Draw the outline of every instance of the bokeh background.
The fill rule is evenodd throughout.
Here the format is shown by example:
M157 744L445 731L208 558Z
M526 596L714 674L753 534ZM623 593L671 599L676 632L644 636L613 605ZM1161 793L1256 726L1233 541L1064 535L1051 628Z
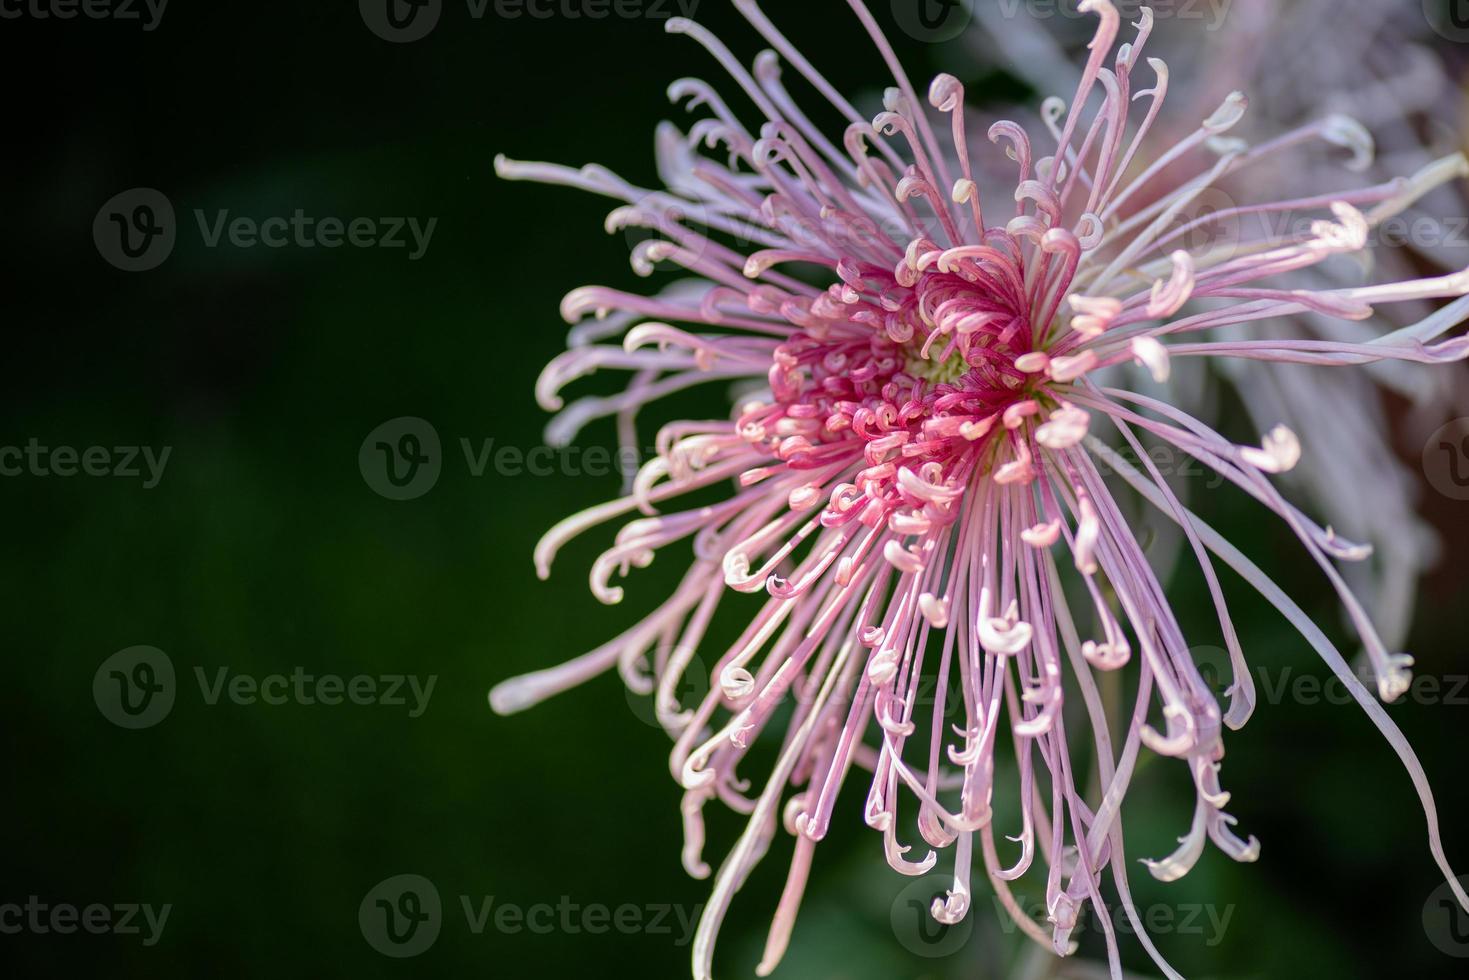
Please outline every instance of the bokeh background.
M175 3L158 22L22 17L0 20L0 91L5 92L3 445L171 448L161 479L19 475L0 479L6 663L0 714L6 758L0 902L171 906L162 935L0 933L0 952L15 976L681 977L687 975L686 919L708 890L680 870L679 794L666 769L667 738L610 676L512 719L491 714L485 694L495 681L587 651L629 624L678 578L674 552L636 574L623 607L599 607L582 578L601 538L568 548L549 584L536 581L529 557L538 535L563 515L616 494L615 474L586 475L561 455L548 475L472 470L460 442L530 451L544 443L532 382L565 340L557 300L585 282L643 287L626 264L627 239L600 231L609 202L569 191L496 181L493 155L607 165L635 181L653 183L652 127L672 113L662 92L673 77L718 75L695 44L662 34L668 0L631 17L497 17L449 0L432 35L390 44L369 30L356 3ZM1439 883L1410 781L1357 707L1283 700L1229 739L1225 776L1241 828L1264 842L1260 863L1238 867L1211 849L1188 878L1167 887L1135 874L1140 903L1200 922L1158 931L1159 946L1188 977L1457 976L1466 965L1433 943L1422 918ZM782 976L814 980L922 980L1063 975L1002 927L983 889L965 933L932 941L914 934L913 885L884 868L879 839L858 820L864 787L854 778L816 871ZM1466 506L1424 484L1424 510L1447 540L1446 560L1424 583L1411 648L1422 673L1445 678L1444 698L1390 708L1420 753L1439 798L1451 860L1469 870L1464 744L1469 718L1464 630ZM298 208L313 217L438 219L427 249L206 246L194 215L289 216ZM427 706L207 703L195 676L406 675L437 679ZM177 246L156 270L125 273L99 255L92 226L104 201L137 186L161 190L177 213ZM1274 524L1222 490L1197 501L1344 643L1347 639L1325 581ZM142 644L164 651L177 673L174 707L157 725L127 731L98 710L93 677L112 654ZM444 908L436 942L410 959L382 955L363 934L358 909L380 882L407 873L432 881ZM840 89L873 97L884 75L841 3L769 4ZM441 475L430 491L403 502L376 493L358 463L363 440L383 422L421 417L441 438ZM1161 855L1188 826L1193 794L1178 765L1147 763L1125 810L1132 856ZM1026 96L1025 86L975 58L962 39L933 45L903 34L883 2L873 7L916 78L951 70L982 98ZM721 975L751 976L785 871L777 854L741 892L720 941ZM634 907L645 926L666 906L666 928L474 929L463 912L490 906ZM1246 648L1256 664L1325 676L1306 644L1236 581L1228 582ZM758 44L722 0L701 0L696 13L748 57ZM1204 598L1189 580L1173 596L1202 646L1221 642ZM718 405L693 395L672 407L703 418ZM738 829L727 819L711 825L715 857ZM1154 975L1136 942L1123 940L1130 967ZM612 446L611 426L593 426L580 444ZM1102 947L1091 928L1082 951L1094 961Z

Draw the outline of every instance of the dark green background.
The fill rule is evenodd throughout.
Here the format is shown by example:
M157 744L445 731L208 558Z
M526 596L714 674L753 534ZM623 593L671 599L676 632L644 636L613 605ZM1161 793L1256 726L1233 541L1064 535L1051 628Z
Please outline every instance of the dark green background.
M388 45L365 30L354 3L173 3L154 33L123 22L0 20L5 126L4 444L173 446L160 487L119 479L0 479L6 669L0 725L6 753L1 901L172 903L174 911L156 948L121 936L0 936L0 953L21 976L686 976L688 951L665 936L469 932L457 896L517 904L699 904L707 890L680 870L679 792L666 772L667 737L641 720L611 677L512 719L494 717L484 697L493 682L596 647L667 590L684 563L677 547L634 576L625 608L600 608L583 576L605 535L567 549L550 584L535 581L529 556L536 537L562 515L617 493L616 478L470 476L458 439L534 448L545 420L530 392L539 367L563 347L560 295L587 282L634 286L623 238L600 231L611 203L569 191L497 182L493 155L607 164L635 181L652 183L652 126L670 113L662 88L684 73L720 80L701 51L654 20L472 20L451 0L434 35L414 45ZM1431 947L1419 919L1437 879L1407 776L1356 708L1286 703L1262 707L1246 731L1230 736L1224 776L1242 830L1264 840L1260 863L1238 867L1211 848L1192 875L1167 888L1134 874L1141 901L1237 905L1221 946L1166 933L1157 942L1189 977L1448 976L1464 965ZM1001 934L982 885L970 942L944 960L913 957L894 936L889 909L905 884L882 865L879 837L861 825L862 781L854 779L824 847L782 976L830 980L1017 976L1015 937ZM427 257L409 263L403 251L204 248L191 221L194 208L263 218L300 208L314 215L439 217ZM423 718L390 707L204 704L192 679L193 667L242 673L437 674L437 689ZM92 219L105 199L135 185L162 189L180 213L180 245L161 269L129 275L104 264L91 242ZM399 962L373 952L358 933L357 903L380 879L408 871L432 878L447 905L443 934L427 954ZM181 674L178 705L162 725L136 733L111 726L92 703L92 675L110 653L139 643L166 650ZM357 467L359 443L381 421L409 414L431 420L445 443L444 475L428 496L398 504L371 493ZM1452 859L1469 870L1463 750L1469 707L1438 705L1392 708L1422 755L1440 799ZM884 76L839 2L770 5L841 89L872 94ZM1274 525L1225 492L1202 503L1344 640L1326 584ZM1126 808L1132 858L1164 853L1187 827L1193 796L1181 766L1146 765ZM1412 645L1425 674L1464 674L1464 579L1456 558L1426 583ZM784 873L780 849L741 892L720 944L721 976L751 976ZM1254 662L1317 671L1312 653L1235 580L1227 581ZM915 77L946 67L974 87L1015 88L952 46L923 46L893 34ZM1194 580L1175 597L1199 644L1220 642ZM748 58L758 42L715 0L698 12ZM1465 509L1430 496L1434 522L1463 547ZM715 820L710 859L722 853L737 825ZM1130 966L1151 973L1135 942L1125 943ZM582 444L610 444L610 426L596 426Z

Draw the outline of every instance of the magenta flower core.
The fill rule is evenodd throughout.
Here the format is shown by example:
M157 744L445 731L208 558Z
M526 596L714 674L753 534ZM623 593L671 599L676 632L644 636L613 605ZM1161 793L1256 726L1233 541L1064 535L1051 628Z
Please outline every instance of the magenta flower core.
M1222 732L1249 719L1256 695L1214 563L1228 566L1279 610L1342 678L1403 759L1424 805L1432 854L1448 878L1431 793L1412 750L1330 641L1272 579L1190 509L1150 448L1197 461L1252 497L1298 539L1339 594L1386 700L1405 692L1411 659L1386 647L1337 568L1369 555L1286 500L1271 480L1310 450L1313 433L1273 427L1257 445L1236 445L1171 399L1170 366L1181 357L1354 367L1384 361L1437 364L1469 357L1466 337L1442 338L1469 315L1469 274L1337 288L1303 288L1292 276L1365 248L1371 227L1469 171L1461 155L1379 184L1279 201L1262 175L1313 143L1343 148L1357 165L1373 151L1364 128L1333 115L1252 146L1229 135L1248 107L1239 92L1168 148L1147 150L1170 84L1166 64L1143 56L1154 18L1145 8L1129 43L1110 0L1081 0L1098 23L1075 93L1042 104L1043 135L1003 121L972 141L960 81L939 74L922 104L861 0L849 2L895 79L879 114L865 119L748 0L735 5L771 46L748 72L719 40L686 18L667 24L707 48L759 114L755 132L702 80L675 81L670 96L709 111L685 135L667 123L657 133L661 190L640 189L603 170L496 160L500 176L575 186L620 200L607 228L646 227L659 235L632 250L638 273L668 262L692 275L650 298L590 285L569 294L562 313L579 327L537 386L558 443L595 418L615 416L623 442L635 446L637 412L665 395L710 381L737 386L729 419L669 423L624 497L566 519L546 535L534 556L542 577L565 541L604 522L630 517L591 571L591 590L608 604L623 597L614 581L679 541L692 545L693 564L661 607L606 645L564 665L505 682L490 694L496 711L514 713L615 666L632 689L653 695L658 719L675 741L670 768L683 789L686 870L705 877L703 808L716 799L749 821L720 868L694 943L694 977L711 977L715 936L734 894L783 831L795 844L759 973L771 972L787 947L816 846L839 816L838 791L864 769L863 821L880 834L887 862L902 875L925 876L945 857L946 891L931 915L950 925L969 914L976 867L1025 933L1060 954L1072 951L1078 918L1110 882L1152 958L1173 977L1131 908L1121 804L1143 750L1183 762L1197 802L1176 852L1144 864L1165 882L1186 874L1211 843L1236 861L1256 860L1259 842L1236 835L1221 784ZM1142 502L1175 524L1213 600L1234 677L1222 704L1201 673L1131 516ZM1346 341L1250 328L1302 314L1366 324L1381 306L1427 304L1430 313L1412 325ZM814 125L782 84L781 57L849 123L836 140ZM1309 224L1259 222L1260 234L1233 240L1191 234L1234 215L1314 213ZM625 392L562 404L560 389L606 367L633 372ZM715 657L704 640L717 607L742 601L743 634ZM1023 915L1010 884L1030 873L1045 882L1046 927ZM1260 199L1200 215L1190 209L1227 179ZM1118 726L1109 723L1100 681L1116 671L1134 686ZM780 748L770 771L746 779L739 769L766 736ZM684 705L677 692L707 655L708 695ZM687 493L733 484L724 499L672 511ZM1101 915L1114 976L1120 975L1117 935Z

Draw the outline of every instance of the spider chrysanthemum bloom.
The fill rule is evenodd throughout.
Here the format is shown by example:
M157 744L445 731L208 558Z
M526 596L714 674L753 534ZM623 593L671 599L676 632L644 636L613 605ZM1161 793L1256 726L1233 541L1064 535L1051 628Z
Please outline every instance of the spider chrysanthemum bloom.
M1258 446L1240 446L1161 398L1126 384L1134 362L1163 380L1174 357L1219 357L1351 367L1383 361L1434 363L1469 357L1469 339L1440 339L1466 317L1469 274L1320 291L1292 288L1292 275L1365 247L1371 212L1404 207L1464 168L1455 160L1408 179L1249 208L1322 213L1308 231L1190 249L1177 217L1220 179L1261 172L1313 140L1350 145L1356 131L1333 118L1252 146L1225 136L1247 109L1238 93L1168 150L1142 158L1169 86L1166 65L1142 57L1153 19L1145 10L1130 44L1111 0L1082 0L1098 24L1076 92L1045 103L1041 138L1005 121L971 143L960 82L941 74L921 102L861 0L850 3L895 77L882 113L865 120L748 0L736 5L772 47L748 71L703 27L681 18L667 26L707 47L765 120L753 133L707 83L681 79L670 92L710 111L686 136L665 125L657 142L665 192L640 189L601 169L496 161L501 177L574 185L621 200L607 227L648 226L662 235L633 249L638 272L669 261L694 275L650 299L599 286L574 290L562 307L569 321L598 313L543 375L539 395L553 409L563 384L603 367L635 372L626 392L565 406L551 437L566 440L587 420L613 414L629 443L639 408L703 381L744 382L730 420L670 423L626 496L565 520L544 538L534 557L543 577L564 542L601 523L633 516L592 569L592 591L606 603L622 597L612 580L677 542L691 542L694 561L675 592L650 616L583 658L499 685L490 696L497 712L514 712L616 666L632 688L654 694L657 717L675 739L671 767L684 789L685 867L704 877L702 808L715 799L750 818L720 870L694 942L694 976L711 976L714 939L734 894L783 829L795 852L759 972L770 972L786 948L816 846L836 818L839 790L857 768L871 773L863 813L897 872L922 876L946 859L947 894L931 911L944 924L969 914L975 864L1026 934L1062 954L1075 948L1071 933L1108 878L1152 957L1172 975L1135 918L1127 882L1120 806L1143 750L1181 760L1197 792L1193 819L1176 852L1146 864L1163 881L1185 875L1210 842L1236 860L1255 860L1258 842L1235 835L1220 782L1221 732L1249 719L1255 694L1213 562L1229 566L1283 613L1348 685L1408 767L1426 810L1432 855L1450 878L1424 773L1398 731L1327 638L1281 588L1178 498L1147 444L1201 461L1280 518L1337 589L1388 701L1405 691L1411 659L1386 648L1336 568L1366 554L1286 501L1270 479L1295 464L1303 446L1287 427L1272 428ZM1234 673L1223 705L1205 680L1115 488L1179 525L1212 596ZM1238 337L1239 326L1304 312L1368 322L1376 305L1455 300L1414 325L1360 342ZM758 595L742 635L716 658L709 695L690 705L676 697L717 609L734 592ZM850 123L839 139L821 132L783 86L780 55ZM1127 667L1137 686L1125 731L1110 732L1097 677ZM1010 886L1027 873L1043 876L1049 930L1023 915ZM765 735L780 744L772 772L747 781L739 767ZM734 482L723 501L676 511L680 496ZM998 188L978 154L996 154L1011 176ZM1115 974L1119 962L1114 928L1100 915ZM1094 758L1097 791L1086 793L1078 771ZM1018 810L1015 826L996 827L999 801ZM995 765L1003 743L1014 768ZM756 242L746 255L727 241Z

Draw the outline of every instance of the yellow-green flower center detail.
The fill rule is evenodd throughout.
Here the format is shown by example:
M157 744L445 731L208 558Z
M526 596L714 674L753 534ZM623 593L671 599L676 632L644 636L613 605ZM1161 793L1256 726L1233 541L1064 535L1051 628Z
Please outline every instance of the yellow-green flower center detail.
M931 348L929 358L924 358L921 354L921 346L914 345L906 351L905 373L915 378L926 380L934 384L954 384L970 370L964 358L957 350L951 351L949 357L941 362L936 359L946 345L937 343Z

